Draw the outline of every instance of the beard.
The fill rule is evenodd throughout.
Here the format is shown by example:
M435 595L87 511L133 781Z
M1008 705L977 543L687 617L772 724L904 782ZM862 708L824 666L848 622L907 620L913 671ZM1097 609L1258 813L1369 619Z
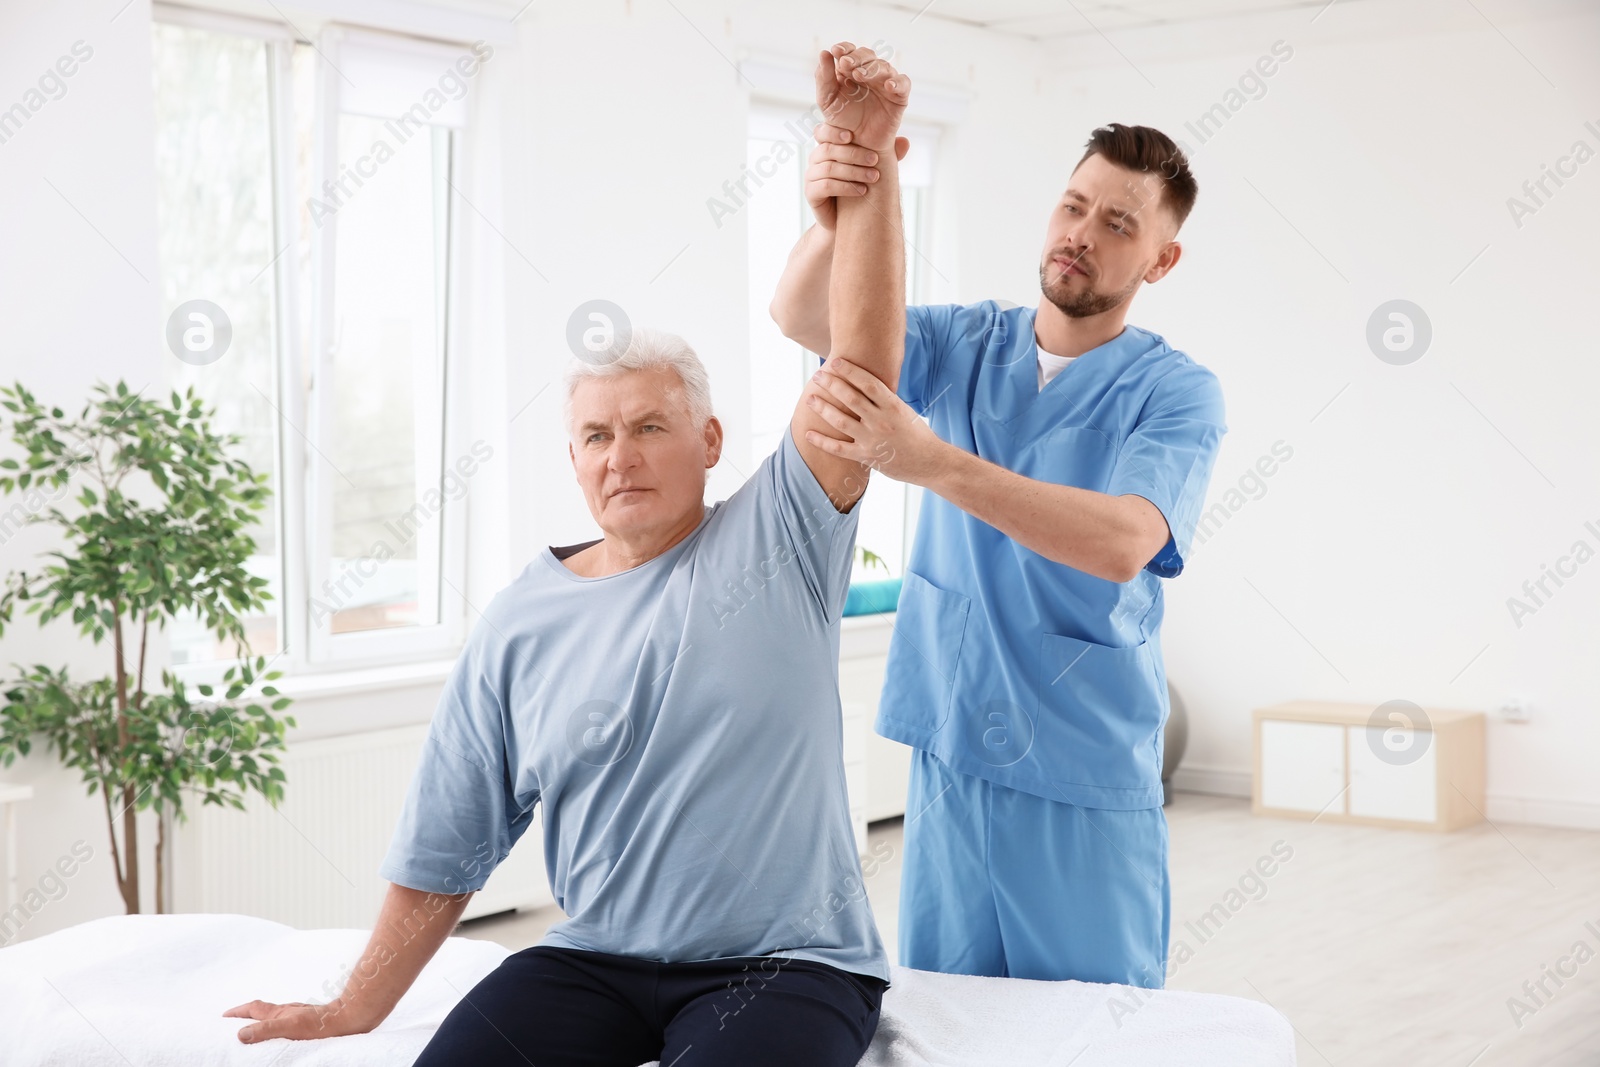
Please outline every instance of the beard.
M1074 293L1071 288L1070 276L1057 272L1048 257L1041 265L1039 272L1041 291L1047 299L1070 318L1084 318L1102 314L1119 306L1131 298L1140 283L1137 278L1121 291L1108 293L1095 291L1092 280L1087 277L1084 291ZM1052 271L1055 275L1052 281Z

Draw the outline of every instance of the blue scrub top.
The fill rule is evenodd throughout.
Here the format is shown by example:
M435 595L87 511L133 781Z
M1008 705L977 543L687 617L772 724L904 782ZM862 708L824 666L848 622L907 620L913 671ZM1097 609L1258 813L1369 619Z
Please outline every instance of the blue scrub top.
M1041 796L1090 807L1129 810L1161 806L1161 737L1169 704L1159 640L1163 601L1160 579L1179 575L1195 529L1225 426L1222 392L1214 374L1148 331L1129 325L1116 338L1082 354L1039 390L1033 308L1004 308L991 300L976 305L909 306L905 357L897 392L945 440L1026 477L1115 495L1138 494L1158 506L1172 532L1168 542L1132 581L1117 584L1045 558L932 493L926 492L900 598L875 730L888 738L926 750L957 770Z

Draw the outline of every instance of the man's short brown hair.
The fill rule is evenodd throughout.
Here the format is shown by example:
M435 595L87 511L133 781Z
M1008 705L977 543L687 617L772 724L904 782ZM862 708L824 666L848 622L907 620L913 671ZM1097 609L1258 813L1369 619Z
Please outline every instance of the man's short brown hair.
M1094 130L1086 144L1086 150L1078 165L1097 153L1113 164L1135 172L1158 175L1161 192L1160 202L1170 211L1176 223L1174 232L1181 227L1192 209L1198 194L1197 182L1190 171L1185 153L1167 136L1155 128L1111 123Z

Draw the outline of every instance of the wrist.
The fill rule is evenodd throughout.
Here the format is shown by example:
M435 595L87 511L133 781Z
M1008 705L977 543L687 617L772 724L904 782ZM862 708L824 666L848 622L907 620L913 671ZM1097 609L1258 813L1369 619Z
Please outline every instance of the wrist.
M864 139L858 140L853 133L851 143L875 152L880 156L876 165L881 167L886 164L893 164L897 162L895 154L895 142L897 133L892 130L881 143L875 143Z
M939 491L945 487L946 478L954 473L954 467L948 454L950 450L961 451L924 427L928 440L922 463L905 480L937 495L944 495Z
M374 1029L387 1017L390 1009L362 1002L359 998L350 1000L341 995L323 1006L319 1014L319 1028L334 1034L365 1033Z

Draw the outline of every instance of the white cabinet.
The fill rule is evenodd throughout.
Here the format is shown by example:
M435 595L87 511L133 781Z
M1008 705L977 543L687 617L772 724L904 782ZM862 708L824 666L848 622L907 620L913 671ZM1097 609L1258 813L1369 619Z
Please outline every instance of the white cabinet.
M1405 750L1417 753L1411 761L1398 763L1385 761L1377 754L1386 747L1385 731L1371 727L1345 727L1351 732L1349 810L1352 815L1427 823L1436 822L1438 815L1438 750L1435 744L1425 744L1417 731L1401 731L1409 742Z
M1450 831L1482 820L1484 803L1484 717L1482 713L1427 709L1399 702L1377 706L1302 700L1255 711L1255 764L1252 810L1259 814Z
M1261 804L1266 807L1317 814L1335 802L1345 787L1345 727L1332 724L1269 720L1261 724Z

